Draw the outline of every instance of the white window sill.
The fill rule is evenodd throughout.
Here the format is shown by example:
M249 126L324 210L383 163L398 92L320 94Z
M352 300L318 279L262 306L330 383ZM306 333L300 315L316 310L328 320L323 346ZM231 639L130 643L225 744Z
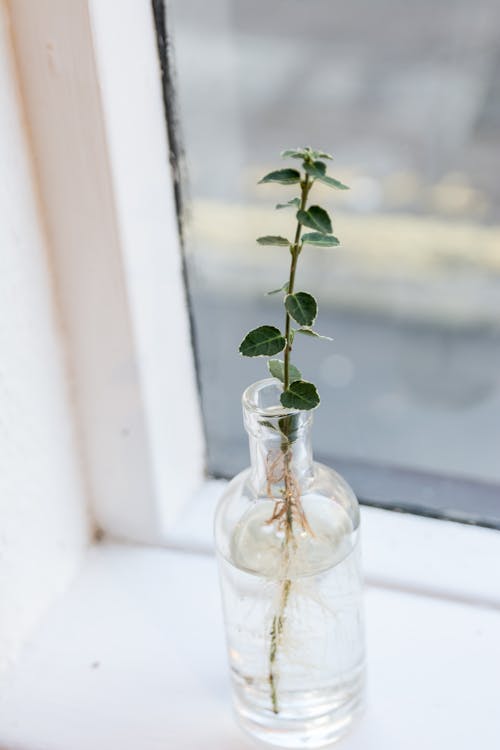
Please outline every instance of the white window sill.
M157 750L234 750L255 747L240 732L232 720L216 566L213 557L197 553L107 543L92 548L83 572L69 593L55 606L11 673L5 676L0 687L0 748L11 750ZM363 515L368 580L366 599L369 680L367 712L350 736L340 745L347 750L397 750L495 748L500 746L500 719L498 713L498 676L500 672L500 607L498 587L483 573L474 593L462 544L462 560L457 567L458 538L480 546L489 570L499 570L500 546L497 533L371 510ZM412 523L414 543L425 529L432 572L427 594L422 592L422 577L410 583L404 592L404 574L414 549L405 547ZM401 565L388 582L383 562L398 539ZM404 518L408 536L387 533L391 520L400 525ZM452 568L466 580L463 595L450 576ZM437 577L435 564L441 558L443 575ZM442 541L448 535L451 541L448 547ZM446 532L438 545L439 531Z

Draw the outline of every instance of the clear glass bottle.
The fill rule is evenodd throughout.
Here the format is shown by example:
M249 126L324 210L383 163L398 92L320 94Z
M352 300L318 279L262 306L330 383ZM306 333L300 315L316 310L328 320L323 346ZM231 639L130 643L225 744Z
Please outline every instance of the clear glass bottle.
M280 403L281 382L270 378L251 385L243 395L244 419L250 442L251 467L233 478L217 508L215 532L235 708L239 723L250 735L281 748L319 748L336 740L346 732L361 708L364 679L364 646L359 538L359 507L352 489L335 471L312 460L311 437L312 412L283 409Z

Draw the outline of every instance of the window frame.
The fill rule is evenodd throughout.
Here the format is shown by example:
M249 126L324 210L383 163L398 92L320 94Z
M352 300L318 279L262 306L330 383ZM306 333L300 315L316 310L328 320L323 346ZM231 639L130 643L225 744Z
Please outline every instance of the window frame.
M81 457L94 524L105 534L135 542L160 543L185 502L204 480L204 441L193 356L161 88L161 78L153 16L149 2L120 2L120 23L116 18L116 4L109 0L41 0L34 5L27 0L10 3L11 26L31 145L71 377Z

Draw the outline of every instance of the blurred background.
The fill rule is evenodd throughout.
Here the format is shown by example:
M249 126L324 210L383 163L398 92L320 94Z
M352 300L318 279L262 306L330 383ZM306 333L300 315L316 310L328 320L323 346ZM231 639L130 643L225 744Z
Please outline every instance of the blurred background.
M342 247L332 249L307 248L301 257L296 288L307 290L319 297L318 331L333 337L333 342L297 341L294 362L320 389L322 404L315 417L315 450L318 457L342 469L367 501L384 498L390 502L472 520L500 522L500 44L500 6L497 0L420 0L353 0L348 3L331 0L212 0L170 0L170 17L174 32L179 118L185 152L186 244L189 282L210 467L215 475L230 476L249 462L239 403L244 387L267 374L265 360L243 360L236 351L245 331L264 323L283 325L281 300L264 294L286 281L289 258L286 248L257 246L254 239L261 234L290 234L294 221L293 211L274 211L274 204L294 197L296 188L256 184L265 172L284 165L278 156L282 149L308 145L335 154L329 172L352 187L346 194L315 185L313 199L329 209Z

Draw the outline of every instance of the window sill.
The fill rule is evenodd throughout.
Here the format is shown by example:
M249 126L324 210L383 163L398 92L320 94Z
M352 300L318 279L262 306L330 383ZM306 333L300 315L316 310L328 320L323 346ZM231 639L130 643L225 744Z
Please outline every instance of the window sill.
M255 746L241 735L232 718L216 568L213 557L179 550L136 547L105 542L91 549L84 570L69 593L57 603L0 688L0 747L27 750L109 750L110 746L126 750L161 750L167 747L183 750L241 750ZM491 749L500 745L500 723L497 710L498 676L500 672L500 608L484 581L477 581L479 594L471 604L469 590L459 597L458 587L450 589L449 562L460 546L456 536L448 549L431 534L439 535L441 523L367 509L364 533L368 577L366 600L369 686L366 715L342 745L347 750L390 750L452 747L460 750L478 746ZM422 578L404 588L405 561L415 550L404 546L411 535L386 536L390 522L414 524L415 545L422 535L433 555L438 549L445 573L436 581L444 596L440 596L429 582L427 594L420 591ZM389 554L397 555L402 565L391 581L381 581ZM463 527L473 545L475 531L490 532ZM463 558L459 570L463 577L470 576ZM427 524L437 524L434 533Z

